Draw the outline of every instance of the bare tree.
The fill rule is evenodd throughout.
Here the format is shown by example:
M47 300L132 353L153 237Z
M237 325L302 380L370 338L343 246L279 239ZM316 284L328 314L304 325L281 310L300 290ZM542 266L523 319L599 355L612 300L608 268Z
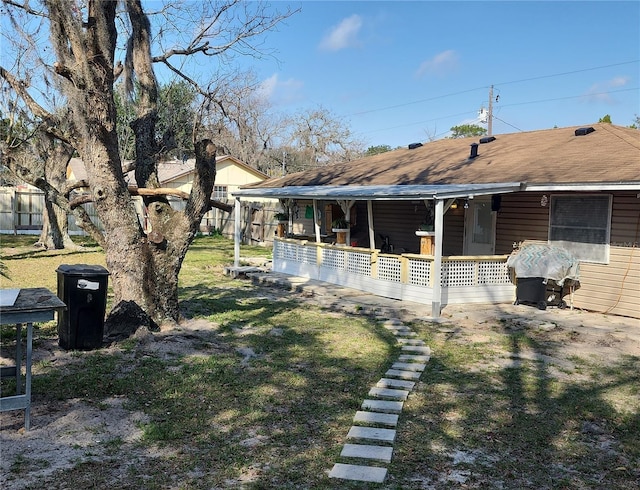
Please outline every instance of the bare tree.
M19 27L36 23L50 31L56 89L70 111L71 119L66 126L31 93L32 85L24 73L0 67L0 76L21 102L23 109L51 135L75 148L85 165L90 196L103 227L103 233L84 215L81 225L103 246L114 292L114 311L141 311L155 324L178 321L178 276L182 262L204 214L211 206L210 198L215 178L216 143L194 134L196 165L193 187L183 212L172 209L158 181L157 161L172 143L171 130L157 138L159 90L154 65L161 64L165 71L186 80L204 97L215 100L215 91L208 91L195 74L199 65L192 61L194 57L223 58L228 61L238 54L259 56L261 52L251 43L292 13L272 13L262 3L231 0L216 2L167 2L155 13L145 11L141 0L106 1L102 0L2 0L4 13L10 16L15 36L27 35L29 46L38 45L32 29L29 34ZM113 84L120 75L130 91L135 81L138 92L135 118L131 124L135 137L135 175L138 191L144 198L151 229L148 234L141 227L124 174L120 155ZM2 162L44 190L48 198L68 210L79 210L86 199L73 200L50 184L40 166L17 160L20 148L4 144ZM123 60L116 59L120 47L126 47ZM36 51L46 59L44 44Z
M349 161L363 154L365 150L364 144L355 138L346 124L327 110L322 107L305 111L293 117L291 121L292 128L287 145L288 149L288 169L296 171L308 168L319 167L334 163Z

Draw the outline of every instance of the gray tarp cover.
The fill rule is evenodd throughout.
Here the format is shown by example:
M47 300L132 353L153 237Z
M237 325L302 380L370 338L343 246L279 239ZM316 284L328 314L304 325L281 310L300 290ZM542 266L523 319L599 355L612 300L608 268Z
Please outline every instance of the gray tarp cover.
M556 246L540 244L530 244L524 246L517 252L509 256L507 263L508 267L514 268L516 276L521 278L540 277L553 280L561 286L567 278L576 281L579 279L579 261L565 249Z

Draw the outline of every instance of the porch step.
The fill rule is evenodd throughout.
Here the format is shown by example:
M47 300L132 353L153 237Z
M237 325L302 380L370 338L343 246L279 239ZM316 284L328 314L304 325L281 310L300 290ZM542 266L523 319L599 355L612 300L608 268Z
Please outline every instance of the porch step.
M329 478L334 478L367 482L382 483L386 477L387 469L381 467L354 465L348 464L336 463L329 474Z
M241 266L235 267L231 266L224 268L225 275L231 276L232 278L245 277L247 276L247 274L259 272L264 272L263 268L252 266Z

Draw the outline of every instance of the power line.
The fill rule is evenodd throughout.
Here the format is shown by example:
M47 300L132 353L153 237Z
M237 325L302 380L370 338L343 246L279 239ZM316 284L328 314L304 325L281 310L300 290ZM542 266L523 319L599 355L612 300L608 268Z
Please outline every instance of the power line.
M622 89L604 92L593 93L574 96L569 96L556 98L544 99L508 104L500 104L500 108L522 105L541 103L549 102L594 96L606 95L615 93L640 90L640 87L633 87L635 88ZM466 115L477 112L474 110L467 111L425 120L408 123L391 127L387 127L363 132L365 134L373 133L417 125ZM494 118L498 119L494 114ZM501 118L500 121L504 122ZM517 129L515 126L511 126Z
M348 117L368 114L376 112L398 108L421 103L440 99L459 95L479 90L485 90L490 86L488 85L483 86L452 93L432 97L404 103L353 113L347 116ZM630 64L639 62L640 60L635 60L627 61L594 67L547 75L545 75L523 79L504 82L495 85L505 85L537 80L580 73Z
M568 75L580 73L618 66L627 64L636 63L640 60L631 60L633 61L628 61L595 67L576 70L555 74L549 75L545 75L523 79L500 83L495 85L504 85L524 82L538 80L542 79Z
M579 98L584 98L596 96L605 95L616 93L631 91L636 91L640 89L640 87L635 87L631 88L608 91L606 92L597 92L579 95L560 97L559 98L543 99L525 102L514 103L508 104L501 104L501 107L506 107L531 104L547 102Z

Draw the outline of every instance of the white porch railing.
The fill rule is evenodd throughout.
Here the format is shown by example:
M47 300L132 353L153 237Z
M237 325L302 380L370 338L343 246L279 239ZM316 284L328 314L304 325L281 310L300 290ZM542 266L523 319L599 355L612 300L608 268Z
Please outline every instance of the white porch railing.
M290 239L276 238L274 242L273 255L274 271L328 282L386 297L428 304L432 303L434 273L434 258L430 256L411 254L394 255L363 248L338 246L327 244ZM501 303L512 302L515 298L515 289L506 261L508 256L449 256L442 259L441 285L442 289L442 305L468 303Z

